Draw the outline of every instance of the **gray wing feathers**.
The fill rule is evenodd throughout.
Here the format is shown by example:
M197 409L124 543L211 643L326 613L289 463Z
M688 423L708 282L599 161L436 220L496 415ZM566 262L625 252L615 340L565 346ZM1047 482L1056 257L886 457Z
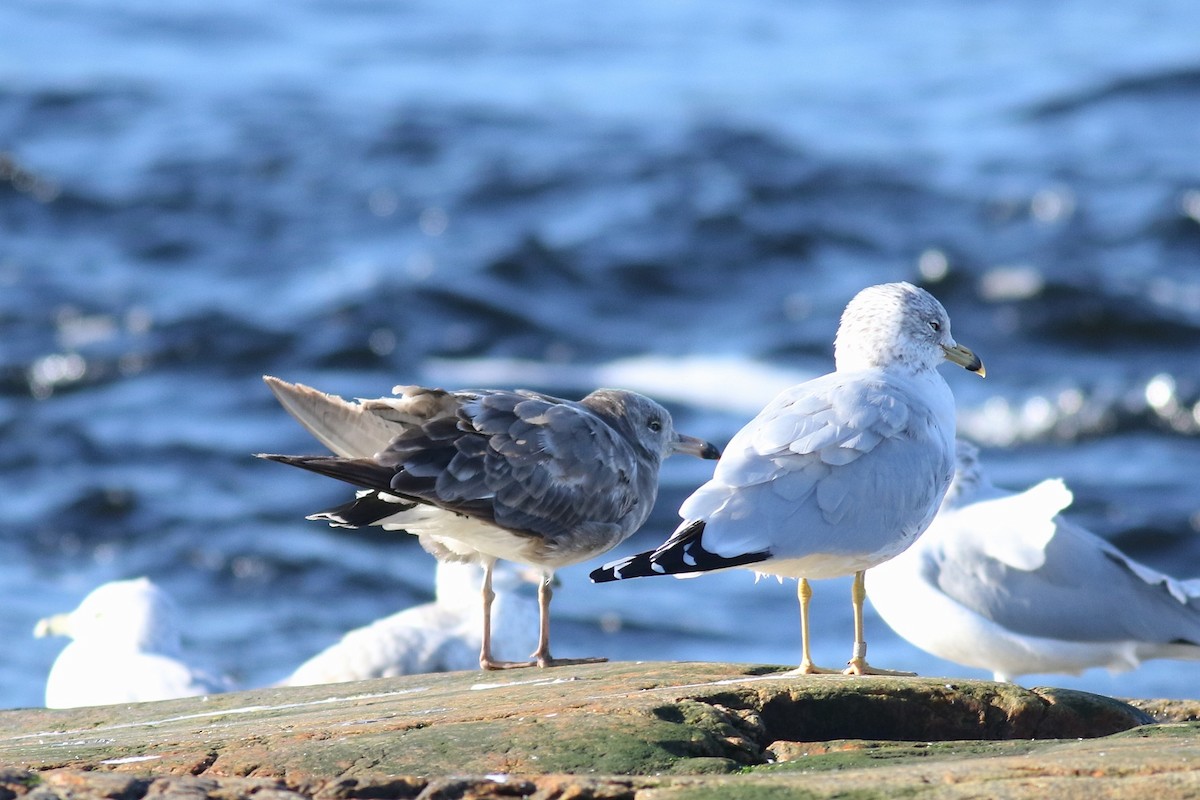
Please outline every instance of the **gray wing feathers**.
M639 470L633 449L599 418L577 404L526 392L479 392L463 397L456 418L435 420L396 439L379 458L399 468L390 488L448 509L477 516L485 501L495 524L516 531L555 537L591 527L607 533L616 528L629 533L644 521L645 514L629 514L637 504L638 481L648 472L652 500L656 469Z
M396 471L390 486L374 487L489 521L514 531L551 537L576 532L610 535L616 530L627 535L641 525L652 506L657 486L657 462L641 465L630 444L585 405L527 391L450 392L413 386L396 387L397 397L355 402L267 376L264 380L290 414L332 451L346 458L371 458Z
M514 405L507 420L480 413L473 422L496 431L489 440L497 455L485 460L484 478L496 495L496 521L508 527L558 534L595 524L607 530L615 524L627 533L639 527L649 509L629 517L637 503L639 471L636 458L630 446L599 418L574 404L555 403L539 398L526 398ZM495 423L508 421L501 431ZM646 505L652 505L653 492ZM480 404L487 407L486 396Z
M936 571L935 582L949 597L1006 628L1025 635L1079 641L1121 641L1188 642L1200 644L1200 600L1193 597L1182 603L1168 582L1146 582L1146 568L1134 569L1129 559L1092 534L1060 518L1054 535L1047 545L1044 564L1035 570L1019 570L994 559L957 552L953 542L946 542L925 569ZM968 573L960 569L939 570L939 563L947 559L970 560L976 567ZM958 547L978 547L958 540Z
M943 446L930 447L918 437L934 429L923 406L911 402L898 389L884 390L874 384L845 385L835 374L783 393L732 439L711 480L680 508L684 518L707 520L706 547L723 556L732 556L731 549L770 550L777 557L801 556L814 552L843 552L846 547L838 542L838 527L849 524L862 535L858 546L869 545L872 531L881 542L895 535L897 522L913 537L932 519L931 501L946 487L951 471L950 455ZM859 461L862 455L876 452L880 455L866 470Z

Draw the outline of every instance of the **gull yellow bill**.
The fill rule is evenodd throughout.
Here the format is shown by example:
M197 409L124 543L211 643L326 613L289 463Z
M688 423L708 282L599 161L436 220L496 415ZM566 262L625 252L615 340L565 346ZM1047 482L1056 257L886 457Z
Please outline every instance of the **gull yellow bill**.
M980 358L970 349L961 345L956 344L949 347L943 346L946 359L972 372L976 372L981 377L986 377L986 370Z

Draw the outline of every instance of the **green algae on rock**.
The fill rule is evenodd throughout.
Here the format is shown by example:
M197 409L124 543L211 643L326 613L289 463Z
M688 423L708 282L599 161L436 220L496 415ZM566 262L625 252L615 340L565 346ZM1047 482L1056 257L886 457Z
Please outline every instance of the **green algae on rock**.
M674 790L694 776L696 780L781 780L803 771L811 783L822 771L891 772L920 764L956 764L985 755L1001 758L1036 757L1031 741L1105 736L1153 721L1125 703L1085 693L1020 687L983 681L834 676L792 676L769 668L722 664L653 662L582 665L539 671L421 675L336 685L264 690L163 702L69 710L19 710L0 712L0 762L68 784L81 769L98 780L257 780L254 797L267 800L266 790L341 797L415 796L446 780L505 780L490 795L477 786L471 796L556 795L556 776L572 775L573 787L590 780L585 796L620 797ZM95 796L141 800L150 784L135 782L106 788ZM0 791L0 800L23 795L19 779ZM208 788L205 796L232 796L243 790ZM1121 748L1146 747L1147 738L1125 738ZM533 788L517 790L515 775ZM57 790L42 800L66 796Z

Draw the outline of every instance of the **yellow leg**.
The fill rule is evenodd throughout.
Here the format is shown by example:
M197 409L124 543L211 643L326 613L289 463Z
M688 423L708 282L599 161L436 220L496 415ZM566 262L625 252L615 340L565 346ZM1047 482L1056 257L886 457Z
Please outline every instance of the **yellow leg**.
M789 673L802 675L821 674L837 674L838 671L819 667L814 664L811 658L810 648L809 606L812 595L812 589L807 579L801 578L798 583L797 594L800 607L800 615L802 654L800 665Z
M853 654L843 674L852 675L912 676L916 673L872 668L866 661L866 647L863 619L863 605L866 596L865 587L865 571L860 571L855 573L852 589L852 601L854 617L854 631L855 637Z

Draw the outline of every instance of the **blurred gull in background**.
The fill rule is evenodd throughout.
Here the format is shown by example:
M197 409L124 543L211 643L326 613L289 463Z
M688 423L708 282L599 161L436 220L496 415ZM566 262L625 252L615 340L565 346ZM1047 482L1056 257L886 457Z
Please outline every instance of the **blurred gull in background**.
M1072 494L1059 479L1046 480L1020 493L995 488L981 468L975 446L957 441L957 472L938 516L922 537L907 551L870 571L867 582L868 597L882 618L900 635L923 650L962 665L990 670L998 681L1013 681L1023 673L1077 673L1094 666L1122 672L1153 658L1200 659L1200 581L1179 581L1132 560L1106 541L1058 515L1072 503Z
M145 577L106 583L93 590L74 611L39 620L34 632L37 637L60 635L73 639L55 660L47 681L45 703L50 709L162 700L228 691L233 687L183 661L178 611L171 597Z
M339 642L310 658L280 684L292 686L352 681L421 673L478 669L483 630L483 617L479 594L484 569L478 564L437 562L436 601L409 608L346 633ZM536 593L528 571L502 561L495 566L492 584L495 596L490 609L494 651L498 658L520 660L535 649L538 612Z

